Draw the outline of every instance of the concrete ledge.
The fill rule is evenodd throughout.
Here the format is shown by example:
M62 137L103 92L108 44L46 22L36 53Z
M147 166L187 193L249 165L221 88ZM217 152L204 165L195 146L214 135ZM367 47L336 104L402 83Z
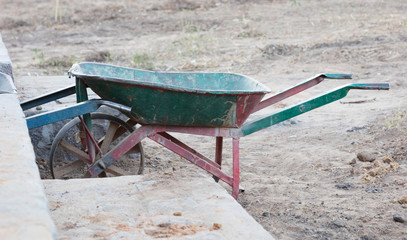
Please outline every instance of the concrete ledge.
M15 88L12 79L12 74L11 62L0 35L0 135L0 239L56 239L57 235L55 226L49 214L48 204L40 178L31 141L29 136L24 114L20 106L18 97L15 93Z
M19 105L19 101L16 94L0 94L0 157L0 239L56 239L56 232L55 227L50 217L46 198L35 161L35 157L26 125L25 118Z
M156 176L146 175L128 176L109 178L61 180L44 180L45 191L50 202L51 216L55 219L60 239L188 239L192 240L253 239L270 240L274 238L244 210L242 206L237 203L226 190L207 176L201 176L186 178L170 177L160 174Z

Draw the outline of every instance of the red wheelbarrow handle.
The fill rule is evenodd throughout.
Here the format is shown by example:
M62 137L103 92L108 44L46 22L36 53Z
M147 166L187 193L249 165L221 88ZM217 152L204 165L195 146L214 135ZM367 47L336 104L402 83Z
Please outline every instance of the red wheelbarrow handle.
M323 73L317 75L298 84L289 88L279 92L264 100L257 105L252 112L253 113L278 102L283 100L289 97L305 90L318 84L324 80L325 79L351 79L353 75L349 74L329 74Z
M286 120L312 110L327 104L338 100L346 96L350 89L375 90L389 90L389 84L379 83L381 84L351 84L340 87L336 89L300 103L293 105L279 111L261 119L246 124L242 126L240 135L244 136L279 123Z

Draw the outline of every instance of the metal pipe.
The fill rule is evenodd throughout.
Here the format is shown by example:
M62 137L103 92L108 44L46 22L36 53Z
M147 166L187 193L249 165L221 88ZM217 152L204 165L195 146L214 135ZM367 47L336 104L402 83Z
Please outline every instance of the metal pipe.
M309 79L294 86L277 93L273 95L265 100L261 101L254 109L252 112L253 113L258 111L283 100L298 93L303 91L320 83L325 79L350 79L352 78L351 74L319 74L314 77Z

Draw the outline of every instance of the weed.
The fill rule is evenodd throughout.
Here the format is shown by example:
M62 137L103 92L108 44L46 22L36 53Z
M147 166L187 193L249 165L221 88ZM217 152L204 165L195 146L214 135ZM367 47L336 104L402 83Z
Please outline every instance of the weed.
M239 38L254 38L261 37L265 36L265 34L261 32L255 30L252 30L248 31L242 31L236 36Z
M92 62L108 62L113 61L115 57L111 52L107 51L94 51L96 52L92 52L86 55L85 60L85 61Z
M200 32L200 27L193 24L192 22L187 20L183 20L181 23L182 31L182 33L185 33Z
M74 63L80 61L78 60L81 60L74 56L73 56L52 57L47 59L46 58L43 52L36 48L32 49L34 55L31 59L35 62L33 63L39 67L39 68L46 69L46 70L47 71L43 73L49 73L48 69L52 73L57 73L66 72Z
M301 6L301 3L299 1L293 0L290 2L291 6Z
M179 40L173 42L174 49L179 56L191 56L195 57L204 53L209 52L215 47L216 43L214 40L213 29L205 32L202 32L199 27L196 27L192 25L185 25L181 34Z
M45 61L44 68L45 66L50 67L62 68L66 69L70 68L74 63L78 61L78 59L77 58L73 56L68 56L70 57L53 57Z
M33 53L34 51L34 56L32 58L33 61L38 61L38 63L37 63L39 67L43 68L45 64L44 55L44 53L38 49L36 48L32 49Z
M245 27L248 26L249 23L253 21L249 18L245 16L247 15L243 15L241 18L237 18L232 21L243 24Z
M265 34L255 29L251 29L250 27L250 23L258 20L254 20L245 15L242 16L242 17L234 19L233 21L239 24L238 27L239 25L240 30L238 35L236 36L239 38L252 38L261 37L265 35Z
M389 128L392 128L400 126L402 123L406 121L406 115L407 115L405 111L399 111L390 116L386 116L384 125Z
M149 70L153 70L154 68L153 58L148 55L149 54L144 53L138 54L140 53L136 53L133 57L133 63L134 67Z

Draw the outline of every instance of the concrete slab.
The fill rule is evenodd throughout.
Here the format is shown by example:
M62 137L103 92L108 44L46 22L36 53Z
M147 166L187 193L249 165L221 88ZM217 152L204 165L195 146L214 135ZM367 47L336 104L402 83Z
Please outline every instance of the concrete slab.
M44 180L45 190L50 202L51 217L55 220L60 239L155 239L159 238L172 239L260 239L265 240L274 238L266 231L234 200L226 190L209 178L204 176L186 179L180 178L175 179L161 176L154 179L150 176L125 176L115 178L101 179Z
M0 190L0 239L56 239L56 229L49 215L47 202L37 167L35 163L35 157L28 132L23 112L19 106L19 102L16 94L0 94Z

